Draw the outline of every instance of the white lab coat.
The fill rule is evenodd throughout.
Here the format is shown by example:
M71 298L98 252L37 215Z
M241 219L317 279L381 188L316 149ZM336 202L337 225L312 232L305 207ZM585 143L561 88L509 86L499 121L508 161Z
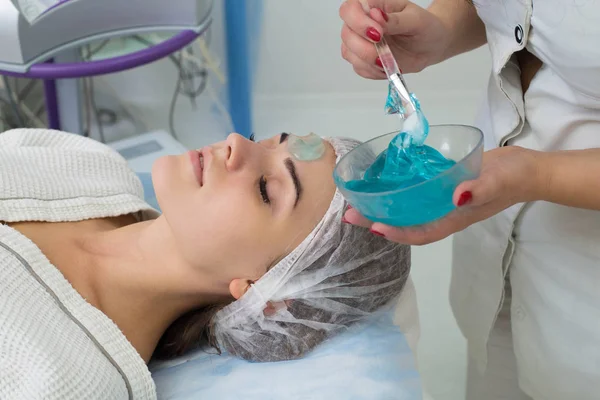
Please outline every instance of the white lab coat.
M482 371L487 363L487 341L503 300L504 278L509 270L512 290L511 321L519 384L522 390L535 399L600 399L600 212L566 207L544 202L516 205L490 219L474 225L455 236L450 300L458 323L468 342L470 356ZM592 0L475 0L478 13L485 23L493 65L488 87L487 99L477 123L485 133L487 150L508 144L546 151L600 147L600 2ZM520 70L514 54L525 47L544 63L532 81L524 100L520 82Z

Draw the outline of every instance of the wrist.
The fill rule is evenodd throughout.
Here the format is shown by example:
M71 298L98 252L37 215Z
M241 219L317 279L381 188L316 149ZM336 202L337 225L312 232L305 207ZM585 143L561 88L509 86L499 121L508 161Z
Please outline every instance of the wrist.
M434 0L427 9L440 23L445 31L445 35L442 36L445 38L445 44L444 49L439 56L437 60L435 60L430 64L436 64L452 57L451 50L453 48L456 41L456 21L458 17L451 7L448 7L452 4L447 0Z
M445 28L446 32L446 42L445 51L440 56L439 62L446 60L455 56L472 50L479 47L487 42L485 27L478 15L475 7L472 2L465 0L434 0L427 9L430 13L436 17Z
M550 152L538 151L527 149L522 149L526 154L527 162L528 166L524 172L523 177L528 180L523 184L523 201L526 202L547 200L550 188L552 173L552 160L554 153Z
M456 8L451 1L445 0L434 0L426 9L437 18L447 30L447 33L451 35L455 30L456 24L458 17Z

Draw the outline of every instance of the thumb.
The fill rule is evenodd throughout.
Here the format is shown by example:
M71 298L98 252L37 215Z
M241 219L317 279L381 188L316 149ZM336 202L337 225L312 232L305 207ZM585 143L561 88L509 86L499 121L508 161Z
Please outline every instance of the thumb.
M497 195L497 189L498 185L491 179L481 177L475 180L465 181L458 185L453 194L453 203L458 207L462 207L467 205L476 206L481 206L495 199Z
M349 208L344 215L343 221L350 224L367 228L371 227L373 223L369 220L363 216L355 209Z

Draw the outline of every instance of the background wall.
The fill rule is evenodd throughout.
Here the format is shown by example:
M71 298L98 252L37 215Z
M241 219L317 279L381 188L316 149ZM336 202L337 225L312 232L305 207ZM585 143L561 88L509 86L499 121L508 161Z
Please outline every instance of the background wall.
M385 99L386 83L359 78L340 55L340 32L342 24L337 12L342 1L320 1L266 0L255 90L256 100L256 124L258 132L274 125L289 130L288 124L301 131L319 130L323 134L349 134L363 137L378 135L382 131L372 131L373 119L386 121L386 129L392 129L396 124L395 117L384 118L382 110ZM419 97L432 123L455 123L471 121L488 75L489 60L486 48L470 53L406 78L410 87ZM353 121L352 128L341 131L337 121L342 117ZM425 7L429 2L417 1ZM319 120L317 125L314 120L318 114Z

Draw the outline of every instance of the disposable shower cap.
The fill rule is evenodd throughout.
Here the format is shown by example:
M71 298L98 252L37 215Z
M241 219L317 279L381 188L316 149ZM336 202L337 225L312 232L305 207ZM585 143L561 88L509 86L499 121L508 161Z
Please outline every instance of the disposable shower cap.
M305 240L254 284L241 298L222 309L215 316L213 322L214 335L219 346L230 353L250 361L267 362L288 360L300 357L328 338L356 323L364 320L383 306L391 304L398 298L410 273L410 247L394 243L372 234L367 229L343 223L342 218L347 206L340 192L336 191L326 214ZM327 139L333 146L338 160L360 143L352 139L333 138ZM264 312L269 305L274 306L275 313Z

